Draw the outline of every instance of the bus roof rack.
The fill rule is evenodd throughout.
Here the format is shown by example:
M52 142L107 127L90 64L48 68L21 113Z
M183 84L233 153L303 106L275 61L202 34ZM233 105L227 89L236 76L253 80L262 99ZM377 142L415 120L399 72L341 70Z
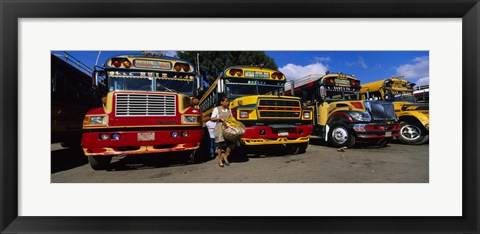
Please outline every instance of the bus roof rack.
M309 83L312 82L316 81L322 78L325 75L317 74L312 74L298 79L296 80L294 80L294 86L295 88ZM292 81L288 81L286 82L290 82Z

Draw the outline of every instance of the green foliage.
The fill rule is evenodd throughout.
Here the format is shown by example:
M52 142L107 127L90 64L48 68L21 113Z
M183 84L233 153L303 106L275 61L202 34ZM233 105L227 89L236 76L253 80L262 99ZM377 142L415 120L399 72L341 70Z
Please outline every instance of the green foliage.
M210 83L214 80L227 68L231 66L242 65L259 65L263 64L267 68L278 70L278 67L273 58L269 57L264 51L178 51L177 56L182 59L186 60L192 63L196 64L197 53L199 54L200 62L200 73L205 76Z

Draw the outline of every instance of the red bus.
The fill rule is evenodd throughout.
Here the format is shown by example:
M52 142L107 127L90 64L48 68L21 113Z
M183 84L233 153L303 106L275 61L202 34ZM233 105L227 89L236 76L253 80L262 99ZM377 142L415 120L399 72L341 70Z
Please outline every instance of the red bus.
M111 161L112 156L159 153L181 151L191 158L199 147L203 135L200 109L196 108L199 99L195 98L198 84L200 80L192 64L186 61L149 52L142 55L128 55L116 56L109 58L101 69L95 71L93 78L97 88L99 83L104 83L108 93L102 100L104 106L91 109L86 115L83 122L82 147L85 155L88 157L91 167L96 170L106 169Z

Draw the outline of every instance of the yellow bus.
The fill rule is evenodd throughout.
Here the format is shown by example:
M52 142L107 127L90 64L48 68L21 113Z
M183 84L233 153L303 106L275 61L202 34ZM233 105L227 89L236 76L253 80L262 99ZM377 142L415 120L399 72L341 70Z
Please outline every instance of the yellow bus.
M415 97L413 88L415 84L409 82L401 77L393 77L391 78L377 81L362 85L362 99L377 99L392 102L394 105L396 114L399 118L400 126L401 124L400 134L398 140L406 144L423 144L427 142L429 138L429 107L428 103L417 103Z
M360 100L360 81L352 75L341 73L328 72L324 75L310 75L290 83L286 85L286 92L301 98L303 102L309 103L308 105L312 107L314 111L313 120L313 129L312 138L318 138L326 141L336 147L351 147L355 145L357 141L364 141L376 144L380 146L384 146L394 137L398 135L399 127L397 123L393 105L389 102L377 101L364 101Z
M240 152L247 153L253 148L269 145L283 145L293 154L305 152L309 143L309 139L312 129L311 123L312 115L311 111L303 109L301 105L300 98L287 96L284 96L284 85L286 81L285 75L278 71L261 67L247 66L234 66L226 69L212 84L200 100L199 106L203 113L205 122L209 120L210 116L220 97L227 96L230 100L230 107L235 118L243 123L246 127L246 131L240 142Z

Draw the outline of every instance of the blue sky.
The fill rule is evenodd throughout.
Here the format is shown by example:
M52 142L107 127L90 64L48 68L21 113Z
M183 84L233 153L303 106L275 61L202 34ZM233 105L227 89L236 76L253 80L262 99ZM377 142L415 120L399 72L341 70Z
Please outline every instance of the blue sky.
M330 71L341 72L354 75L364 83L370 82L395 76L403 75L406 79L419 85L429 84L429 51L267 51L266 53L275 60L281 72L285 74L288 80L297 79L312 74L323 74L328 70ZM67 51L68 53L77 58L90 67L94 65L99 51ZM109 57L122 54L132 54L132 51L102 51L98 61L98 65L103 64ZM176 51L163 51L170 56L175 56ZM59 53L55 51L51 53Z

